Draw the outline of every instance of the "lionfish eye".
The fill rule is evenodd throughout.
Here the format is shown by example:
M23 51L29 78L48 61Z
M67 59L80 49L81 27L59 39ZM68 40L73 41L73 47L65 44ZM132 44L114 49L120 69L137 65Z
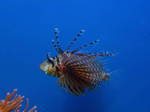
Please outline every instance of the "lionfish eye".
M48 62L52 64L52 67L54 67L54 63L52 59L52 58L49 57L49 54L47 54L47 58Z
M52 64L52 67L54 67L54 64L53 59L52 61L49 57L48 60L48 62Z

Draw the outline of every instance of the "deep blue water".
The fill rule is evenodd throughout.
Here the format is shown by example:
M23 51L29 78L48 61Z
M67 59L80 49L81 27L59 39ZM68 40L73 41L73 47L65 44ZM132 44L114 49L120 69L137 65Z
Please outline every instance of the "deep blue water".
M125 1L117 0L1 0L0 3L0 95L17 87L20 94L24 95L30 99L30 107L37 104L39 112L150 112L150 44L150 0L123 0ZM114 51L117 55L109 58L104 61L105 63L106 69L112 73L109 81L105 82L95 90L86 93L86 95L77 97L70 94L60 88L55 78L47 76L39 70L39 64L45 60L46 53L50 52L54 55L56 54L51 44L51 40L53 39L53 28L57 26L60 30L60 39L64 47L71 40L80 29L85 29L86 33L85 34L76 45L77 46L88 41L99 39L101 40L97 47L102 50Z

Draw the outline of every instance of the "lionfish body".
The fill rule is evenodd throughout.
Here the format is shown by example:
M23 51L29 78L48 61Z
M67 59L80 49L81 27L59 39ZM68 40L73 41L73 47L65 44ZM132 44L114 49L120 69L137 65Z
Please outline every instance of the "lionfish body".
M97 57L110 56L111 54L107 52L103 53L94 54L82 53L77 53L79 50L90 45L92 45L98 41L94 41L84 45L76 49L69 52L68 50L70 49L77 39L77 38L81 36L84 31L82 29L80 32L71 42L66 50L62 50L59 44L58 37L58 29L55 29L55 41L52 42L58 54L58 56L54 57L49 57L51 56L47 55L47 60L43 62L40 66L41 70L45 72L47 74L51 76L55 76L59 78L59 80L58 81L61 86L61 87L65 88L70 92L76 95L79 95L85 92L85 89L90 89L94 88L101 82L108 79L109 77L109 75L108 74L104 72L104 69L102 64L96 60Z

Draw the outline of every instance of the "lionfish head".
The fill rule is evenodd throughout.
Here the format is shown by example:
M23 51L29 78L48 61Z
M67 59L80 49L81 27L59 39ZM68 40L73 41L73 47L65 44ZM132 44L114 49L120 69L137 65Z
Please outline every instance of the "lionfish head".
M55 66L54 62L55 64L55 60L52 58L47 57L47 60L45 61L41 64L40 65L40 69L44 72L46 73L44 74L51 75L55 75L55 70L56 70Z

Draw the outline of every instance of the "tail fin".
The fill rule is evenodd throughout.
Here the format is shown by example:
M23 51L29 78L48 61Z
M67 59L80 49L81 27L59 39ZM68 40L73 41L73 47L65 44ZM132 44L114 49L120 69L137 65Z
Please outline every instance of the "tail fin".
M111 76L107 73L103 73L102 75L102 79L103 81L107 81L110 77Z

